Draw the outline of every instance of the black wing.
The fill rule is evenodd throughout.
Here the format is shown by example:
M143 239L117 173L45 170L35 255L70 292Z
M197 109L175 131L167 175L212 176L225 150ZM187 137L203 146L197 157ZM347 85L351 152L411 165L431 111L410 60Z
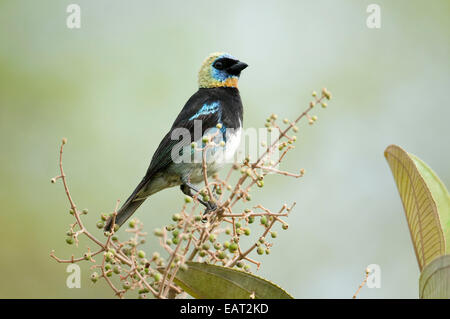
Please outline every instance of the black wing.
M190 98L174 122L169 132L165 136L159 145L152 158L150 165L142 182L140 183L146 184L156 172L161 171L172 163L172 158L171 153L174 146L181 142L178 146L182 147L191 144L194 140L194 120L198 120L202 121L202 136L206 130L216 126L219 120L220 115L220 110L206 114L202 114L198 115L197 113L205 104L210 105L210 104L220 102L219 97L215 95L211 95L206 91L200 90ZM175 134L174 139L172 139L172 131L177 128L184 128L188 130L190 134L190 139L183 139Z

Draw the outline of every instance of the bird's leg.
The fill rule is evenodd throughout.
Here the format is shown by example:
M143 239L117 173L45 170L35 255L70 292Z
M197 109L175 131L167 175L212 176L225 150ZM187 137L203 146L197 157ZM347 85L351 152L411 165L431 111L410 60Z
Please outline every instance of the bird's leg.
M194 196L193 191L197 193L199 193L199 189L190 183L188 182L184 182L180 187L181 191L186 195L192 197ZM217 210L217 206L214 202L210 201L205 201L197 197L197 199L200 203L206 207L206 209L204 213L204 215L211 211Z

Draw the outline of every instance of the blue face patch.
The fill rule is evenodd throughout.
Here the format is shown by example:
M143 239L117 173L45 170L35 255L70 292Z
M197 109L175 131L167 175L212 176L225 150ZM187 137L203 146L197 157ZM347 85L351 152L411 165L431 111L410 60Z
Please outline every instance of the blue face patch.
M219 56L211 65L211 74L212 78L218 81L222 82L226 81L226 79L234 77L237 78L237 76L232 75L228 74L225 70L218 70L212 66L216 60L223 58L227 58L235 60L238 60L233 56L231 55L226 53Z

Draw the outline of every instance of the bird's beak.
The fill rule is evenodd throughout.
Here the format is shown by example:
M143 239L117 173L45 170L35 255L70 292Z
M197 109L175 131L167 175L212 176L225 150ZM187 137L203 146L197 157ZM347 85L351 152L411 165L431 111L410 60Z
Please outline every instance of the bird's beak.
M245 63L240 61L237 61L237 62L225 70L230 74L232 75L239 76L241 72L241 71L248 67L248 64Z

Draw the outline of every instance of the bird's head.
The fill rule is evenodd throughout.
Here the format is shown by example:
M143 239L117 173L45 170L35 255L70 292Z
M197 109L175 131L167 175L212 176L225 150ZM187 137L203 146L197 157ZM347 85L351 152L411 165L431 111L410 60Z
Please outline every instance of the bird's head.
M246 63L240 61L228 53L221 53L213 53L205 59L199 72L199 87L202 88L229 87L237 87L239 78L241 71L248 66Z

